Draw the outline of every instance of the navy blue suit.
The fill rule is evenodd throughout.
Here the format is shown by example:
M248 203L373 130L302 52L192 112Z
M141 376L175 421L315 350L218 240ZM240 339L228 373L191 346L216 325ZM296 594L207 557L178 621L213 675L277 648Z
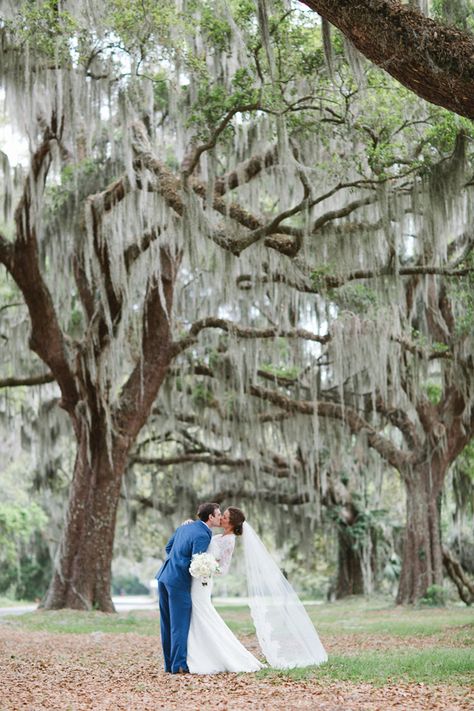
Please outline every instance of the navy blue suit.
M165 665L165 671L176 673L180 668L187 671L187 639L189 630L191 614L191 577L189 570L191 559L194 554L205 552L209 545L212 534L210 528L199 520L192 523L180 526L166 544L167 557L157 575L159 595L161 636Z

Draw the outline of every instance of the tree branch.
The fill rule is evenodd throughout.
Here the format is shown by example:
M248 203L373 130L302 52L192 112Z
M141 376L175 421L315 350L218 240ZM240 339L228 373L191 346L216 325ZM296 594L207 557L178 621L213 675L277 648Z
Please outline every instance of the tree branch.
M278 162L278 151L275 145L263 154L255 155L246 161L238 165L231 171L230 171L216 180L214 186L214 192L216 196L223 196L227 191L235 189L241 185L249 182L258 175L264 169L272 166Z
M213 456L208 453L192 452L186 452L175 456L167 457L140 457L142 456L131 457L130 461L136 464L145 465L153 465L159 467L168 466L181 463L204 463L213 466L248 466L252 461L248 459L234 458L223 456Z
M166 376L173 354L171 338L171 316L175 282L180 262L181 255L174 255L164 246L160 251L160 271L158 276L152 275L147 286L143 315L141 353L138 361L121 391L117 407L114 413L117 431L127 438L127 447L137 435L147 418L162 382Z
M183 180L185 181L194 171L203 153L214 148L220 135L226 128L234 116L239 113L257 110L260 106L260 102L254 102L249 104L235 107L229 110L216 127L207 142L193 148L191 155L186 156L183 161L182 170Z
M176 355L197 342L197 336L203 329L210 328L218 328L232 335L242 338L272 338L276 337L295 338L300 338L317 342L324 344L330 339L329 335L322 336L303 329L296 329L287 331L274 328L259 329L241 326L231 321L214 317L208 317L195 322L191 327L187 336L173 343L173 355Z
M0 388L12 387L29 386L40 385L55 382L56 379L52 373L45 373L45 374L20 378L12 377L0 379Z
M393 337L392 340L400 344L406 350L418 356L429 360L444 359L450 360L453 359L453 355L452 351L448 349L444 350L432 350L428 351L424 348L411 341L407 338L402 336L397 337Z
M257 277L253 274L242 274L237 277L237 284L243 289L250 289L253 281L275 283L284 283L297 290L304 293L320 293L325 290L338 288L351 281L389 276L437 275L449 277L457 277L464 276L474 272L474 267L467 267L455 270L450 267L425 266L401 267L396 272L391 264L377 269L370 269L356 270L345 275L339 275L320 273L316 268L312 271L308 269L309 274L306 279L302 278L299 282L280 272L276 272L272 274L264 274ZM450 357L448 354L433 353L430 358ZM312 273L315 278L311 281Z
M376 411L385 416L403 435L407 444L412 451L415 451L421 447L421 442L415 425L408 416L407 413L400 408L387 404L379 395L376 399L375 406Z
M317 232L320 228L328 222L347 216L360 207L376 202L377 197L372 195L365 198L362 198L354 201L337 210L332 210L327 212L315 220L311 228L313 234Z
M418 96L469 118L474 118L474 39L472 35L434 21L413 8L391 0L359 0L355 2L348 0L299 0L340 29L366 57L389 73Z
M70 411L74 408L78 398L77 388L68 358L64 336L60 327L51 294L42 276L34 217L36 204L42 194L51 163L51 143L57 139L53 127L45 130L42 142L32 155L29 173L25 180L22 196L15 210L16 238L10 245L4 238L0 238L0 257L21 291L30 315L31 325L30 347L50 369L58 383L62 394L61 406Z
M353 409L339 404L330 402L293 400L273 390L265 389L252 384L249 388L250 394L263 400L268 401L289 412L299 412L303 414L312 415L316 412L319 416L339 420L348 426L352 434L366 433L368 445L376 450L384 460L403 473L410 459L409 455L396 447L390 440L379 433Z

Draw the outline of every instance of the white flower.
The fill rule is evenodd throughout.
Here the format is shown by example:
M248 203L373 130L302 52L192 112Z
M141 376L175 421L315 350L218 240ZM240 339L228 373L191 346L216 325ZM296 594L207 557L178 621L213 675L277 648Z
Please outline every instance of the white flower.
M191 576L197 578L202 578L202 585L207 585L207 579L211 577L215 573L221 572L217 561L212 554L207 553L193 554L189 570Z

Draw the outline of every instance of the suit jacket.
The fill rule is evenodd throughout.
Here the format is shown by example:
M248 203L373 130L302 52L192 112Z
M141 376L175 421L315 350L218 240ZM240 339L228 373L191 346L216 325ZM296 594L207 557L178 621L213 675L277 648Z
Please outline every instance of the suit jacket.
M210 528L200 520L181 525L174 533L166 545L167 556L156 577L160 582L173 587L190 588L191 584L191 577L189 570L191 559L194 554L205 552L209 545L212 535Z

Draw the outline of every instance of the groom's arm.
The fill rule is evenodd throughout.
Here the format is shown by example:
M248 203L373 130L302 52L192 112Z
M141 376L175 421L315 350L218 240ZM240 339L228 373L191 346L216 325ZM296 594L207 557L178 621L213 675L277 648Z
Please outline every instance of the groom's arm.
M177 532L175 532L168 541L165 547L166 554L169 555L173 545L176 533Z

